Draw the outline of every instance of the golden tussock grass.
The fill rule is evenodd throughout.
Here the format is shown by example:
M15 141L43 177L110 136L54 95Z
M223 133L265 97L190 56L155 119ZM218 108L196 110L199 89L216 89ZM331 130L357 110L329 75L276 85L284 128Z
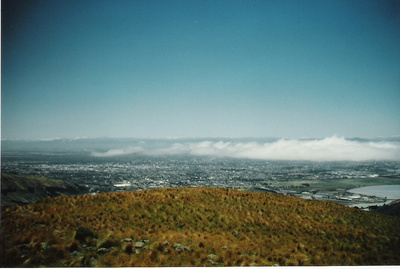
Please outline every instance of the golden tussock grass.
M2 211L1 229L2 249L2 265L11 267L46 266L113 266L117 267L132 266L224 266L317 265L384 265L400 263L400 219L359 210L328 202L314 201L274 194L258 193L219 188L166 188L161 189L68 197L46 198L32 205L7 208Z

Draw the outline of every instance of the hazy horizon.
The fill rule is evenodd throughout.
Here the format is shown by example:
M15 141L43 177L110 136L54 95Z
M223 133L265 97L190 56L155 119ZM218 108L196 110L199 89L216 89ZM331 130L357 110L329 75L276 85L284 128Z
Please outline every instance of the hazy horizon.
M78 152L87 154L93 157L104 158L133 155L158 156L171 156L175 155L190 156L224 157L242 159L275 160L340 161L400 161L400 137L367 139L357 138L347 138L335 136L317 139L313 138L301 139L266 138L190 138L158 139L122 138L92 138L41 140L2 140L2 153L7 154L14 152L50 153L55 152Z
M181 0L159 1L91 0L85 1L69 0L18 1L4 0L2 4L2 41L1 140L30 140L83 137L169 138L248 137L273 137L289 139L343 137L391 137L400 135L400 1L345 0L322 1L318 0L235 0L231 1Z
M86 137L57 137L49 138L51 137L39 138L33 138L29 139L23 138L1 138L1 140L6 141L45 141L68 140L103 139L118 139L151 140L184 140L207 139L232 139L236 140L245 139L256 139L254 140L263 139L282 139L293 140L322 139L332 137L338 137L348 139L373 139L371 140L380 139L393 139L400 138L400 135L380 136L373 136L369 137L365 136L350 136L350 137L333 134L324 137L312 136L295 137L285 136L245 136L241 137L233 136L193 136L181 137L177 136L173 137L146 137L124 136L108 136Z

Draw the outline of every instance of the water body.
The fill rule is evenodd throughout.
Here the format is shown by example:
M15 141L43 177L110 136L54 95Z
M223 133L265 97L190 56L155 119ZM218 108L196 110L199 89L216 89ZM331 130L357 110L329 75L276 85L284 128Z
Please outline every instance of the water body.
M348 192L371 196L381 197L383 198L385 197L392 200L400 199L400 185L379 185L377 186L370 186L357 188L349 190L348 191Z

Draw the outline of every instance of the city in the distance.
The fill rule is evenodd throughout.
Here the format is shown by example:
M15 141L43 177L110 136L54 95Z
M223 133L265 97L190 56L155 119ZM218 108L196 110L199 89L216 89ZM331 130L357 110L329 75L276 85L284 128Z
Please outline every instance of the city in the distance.
M370 139L333 137L322 139L301 139L249 138L242 139L224 138L184 139L173 138L169 139L100 138L94 139L83 138L71 139L31 140L2 140L2 173L40 176L75 183L88 193L94 194L104 192L138 190L171 187L219 187L285 194L310 199L326 200L367 209L372 206L387 204L399 198L400 166L400 137Z

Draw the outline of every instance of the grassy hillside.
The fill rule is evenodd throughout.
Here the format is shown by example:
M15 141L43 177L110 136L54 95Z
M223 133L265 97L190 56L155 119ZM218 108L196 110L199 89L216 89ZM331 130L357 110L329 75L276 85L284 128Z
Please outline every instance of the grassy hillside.
M1 206L12 206L29 204L46 197L55 197L62 194L71 195L76 195L86 193L87 188L59 180L55 180L42 177L31 176L23 175L5 174L1 173Z
M239 266L284 265L347 265L400 264L400 218L367 212L333 203L309 200L275 194L257 193L217 188L166 188L162 189L69 197L46 198L34 204L3 209L1 222L2 250L2 261L4 266L119 266Z

